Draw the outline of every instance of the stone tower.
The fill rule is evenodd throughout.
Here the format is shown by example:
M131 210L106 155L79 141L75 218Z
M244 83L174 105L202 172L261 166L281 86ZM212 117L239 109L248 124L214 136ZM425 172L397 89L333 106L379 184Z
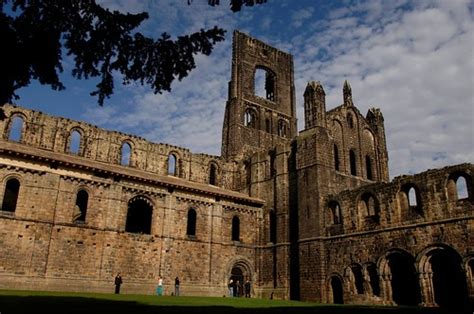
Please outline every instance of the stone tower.
M291 55L278 50L262 42L235 30L233 38L232 76L229 85L229 95L226 107L223 127L222 154L225 159L230 159L250 153L269 149L279 143L288 143L296 134L296 116L293 71L293 60Z

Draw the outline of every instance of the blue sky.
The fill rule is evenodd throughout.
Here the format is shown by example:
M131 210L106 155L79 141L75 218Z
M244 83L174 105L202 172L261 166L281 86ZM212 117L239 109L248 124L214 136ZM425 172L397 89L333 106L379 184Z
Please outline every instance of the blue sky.
M140 1L136 0L102 0L101 4L111 9L134 13L147 11L151 17L139 29L147 35L157 37L164 32L177 36L218 25L227 30L226 40L216 46L211 56L198 56L196 69L186 78L173 84L171 92L155 95L149 88L138 85L122 86L118 80L114 94L101 108L96 104L97 100L88 94L94 89L96 81L79 81L70 78L71 62L65 57L65 71L62 77L67 91L57 92L35 83L19 91L20 99L17 104L51 114L84 121L105 128L142 136L151 141L183 146L197 152L220 155L221 131L230 73L232 30L237 29L294 55L298 119L299 131L303 128L303 90L309 80L320 80L326 90L327 111L342 104L342 83L347 79L352 86L354 103L364 115L370 107L380 107L384 115L389 156L390 177L406 173L414 173L451 164L474 161L474 35L473 2L465 0L437 1L377 0L361 1L275 0L234 14L227 7L228 0L222 0L220 8L207 6L207 0L194 0L190 7L185 0Z

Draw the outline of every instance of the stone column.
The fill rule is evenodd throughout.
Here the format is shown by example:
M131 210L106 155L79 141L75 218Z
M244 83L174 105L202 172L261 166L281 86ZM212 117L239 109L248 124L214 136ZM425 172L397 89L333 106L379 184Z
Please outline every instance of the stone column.
M466 268L466 277L468 290L468 294L469 298L474 298L474 275L469 263L467 263Z
M433 277L433 273L431 272L425 272L423 273L419 273L419 283L421 291L421 305L424 306L429 307L433 307L437 306L434 299L434 293L432 277Z
M392 276L389 274L381 274L383 275L379 275L380 287L381 292L380 290L381 297L383 301L383 304L388 305L395 305L395 303L393 300L393 295L391 283Z

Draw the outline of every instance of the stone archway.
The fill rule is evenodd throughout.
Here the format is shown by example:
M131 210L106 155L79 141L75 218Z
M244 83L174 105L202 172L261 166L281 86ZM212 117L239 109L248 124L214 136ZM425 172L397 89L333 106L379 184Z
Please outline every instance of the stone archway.
M423 292L424 303L428 305L437 305L441 307L455 309L461 309L467 306L468 302L468 290L465 272L462 266L462 258L453 248L443 245L437 245L426 249L419 254L418 263L419 273L421 274L422 284L425 288Z
M252 283L252 291L255 286L253 284L254 280L253 279L253 275L252 268L250 262L242 258L243 259L238 259L231 261L230 265L226 274L226 285L231 279L235 285L234 294L239 292L241 296L242 294L243 285L247 279ZM239 288L236 287L239 286Z
M344 304L344 299L343 282L341 277L337 274L333 274L330 278L329 280L329 284L331 293L330 298L330 303L337 304Z
M383 295L384 302L387 304L410 305L418 305L421 301L421 295L419 282L415 267L415 259L411 254L405 251L397 249L387 252L381 259L379 263L379 271L381 280L381 292Z

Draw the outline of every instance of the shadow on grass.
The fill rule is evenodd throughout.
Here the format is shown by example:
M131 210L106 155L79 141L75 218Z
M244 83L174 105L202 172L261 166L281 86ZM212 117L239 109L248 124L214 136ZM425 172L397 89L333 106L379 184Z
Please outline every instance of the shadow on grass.
M80 297L42 296L18 296L0 295L0 314L37 313L70 313L74 314L111 313L115 314L142 313L199 314L238 314L247 314L251 313L262 314L307 314L311 313L324 314L366 314L387 313L396 314L400 313L427 314L438 314L471 313L462 311L444 310L437 308L401 307L387 307L344 305L337 306L331 305L305 306L303 307L281 307L259 308L238 308L227 306L180 306L150 305L132 301L119 301Z

